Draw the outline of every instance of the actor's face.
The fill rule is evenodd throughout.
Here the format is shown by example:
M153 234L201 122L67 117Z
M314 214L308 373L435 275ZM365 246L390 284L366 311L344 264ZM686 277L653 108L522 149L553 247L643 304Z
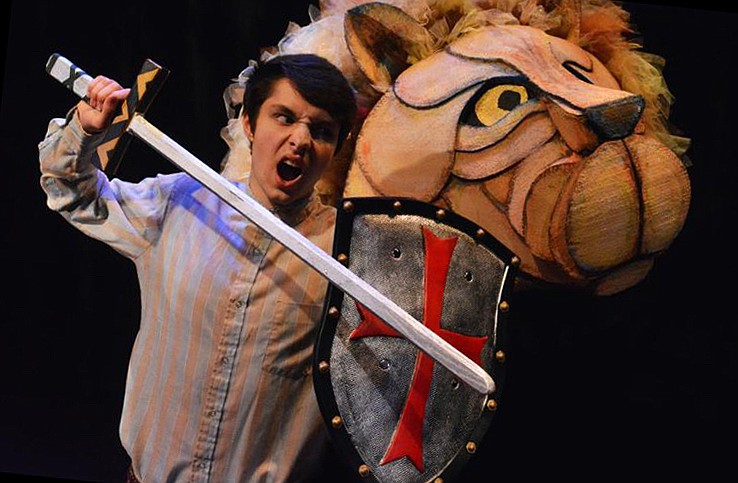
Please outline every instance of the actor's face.
M255 198L268 208L273 208L288 204L310 195L316 183L333 157L336 147L340 125L325 111L307 102L294 88L289 80L281 79L275 82L271 95L260 107L253 131L250 126L248 116L242 117L244 129L252 144L252 160L250 187Z

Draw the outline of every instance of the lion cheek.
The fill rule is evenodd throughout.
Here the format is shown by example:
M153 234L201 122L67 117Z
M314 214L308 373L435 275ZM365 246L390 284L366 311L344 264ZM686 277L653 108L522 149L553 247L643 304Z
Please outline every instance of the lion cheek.
M646 276L653 264L653 257L667 248L681 230L687 215L690 195L689 181L683 165L670 150L653 139L637 135L624 140L602 144L592 155L574 164L559 163L543 172L530 186L525 198L525 239L536 255L548 260L552 259L574 279L585 280L599 294L616 293L636 284Z
M689 178L685 167L676 155L664 145L652 138L644 136L632 136L625 141L640 183L643 212L642 243L640 249L642 254L656 254L667 249L681 230L686 220L691 198L691 190Z
M627 153L621 142L605 143L597 149L593 155L583 160L581 167L575 174L568 201L562 208L566 210L565 225L557 226L557 235L565 240L568 254L580 270L589 273L601 272L624 263L638 255L641 229L641 217L640 196L636 178L631 168Z
M402 103L390 92L383 97L369 114L358 137L354 161L361 173L353 173L351 178L363 178L373 191L384 196L409 197L427 202L434 200L445 185L453 165L456 130L450 127L455 126L460 113L472 92L457 96L441 106L423 110L413 108ZM356 181L349 180L349 186ZM347 196L354 195L348 190Z

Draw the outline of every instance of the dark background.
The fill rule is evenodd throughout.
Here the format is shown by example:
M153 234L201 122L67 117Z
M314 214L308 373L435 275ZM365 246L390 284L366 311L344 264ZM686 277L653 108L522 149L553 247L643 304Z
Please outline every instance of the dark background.
M714 481L719 474L733 477L738 423L738 332L734 315L735 264L731 223L736 222L736 135L737 13L714 2L690 2L688 7L627 2L633 22L642 34L644 50L666 57L666 78L676 98L671 120L691 138L692 206L684 229L644 282L618 295L597 299L561 291L515 295L507 343L506 381L492 426L471 467L477 481L499 479L511 481L556 477L575 481L651 477ZM37 147L51 117L63 116L76 100L43 70L51 53L60 52L92 74L102 73L128 84L148 56L171 70L171 75L146 117L215 169L227 148L218 135L226 117L220 94L261 47L276 44L291 20L306 26L308 1L161 2L129 0L114 7L83 1L29 1L5 3L7 41L0 121L0 144L2 167L0 250L3 284L0 294L0 479L11 474L96 482L122 482L128 462L117 435L128 357L138 324L139 294L133 265L99 242L91 241L46 208L37 170ZM175 169L147 148L134 141L117 176L131 180Z

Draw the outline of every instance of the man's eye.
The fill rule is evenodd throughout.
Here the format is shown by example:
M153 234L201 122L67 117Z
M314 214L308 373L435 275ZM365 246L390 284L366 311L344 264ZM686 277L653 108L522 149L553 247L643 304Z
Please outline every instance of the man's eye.
M281 113L276 115L276 119L280 122L284 124L292 124L294 121L292 117L290 115Z
M332 141L336 139L337 135L336 130L330 127L317 126L312 130L312 134L313 138L325 141Z

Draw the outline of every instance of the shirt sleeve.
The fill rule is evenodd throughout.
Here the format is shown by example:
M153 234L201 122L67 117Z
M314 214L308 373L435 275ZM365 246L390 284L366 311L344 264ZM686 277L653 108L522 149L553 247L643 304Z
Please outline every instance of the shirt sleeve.
M74 226L92 238L102 241L130 259L134 259L157 241L175 178L171 175L160 175L134 184L117 179L109 180L105 174L92 163L93 155L102 138L101 134L89 134L84 132L74 109L66 119L51 119L45 138L39 144L39 156L41 176L41 185L47 196L47 206L60 214Z

